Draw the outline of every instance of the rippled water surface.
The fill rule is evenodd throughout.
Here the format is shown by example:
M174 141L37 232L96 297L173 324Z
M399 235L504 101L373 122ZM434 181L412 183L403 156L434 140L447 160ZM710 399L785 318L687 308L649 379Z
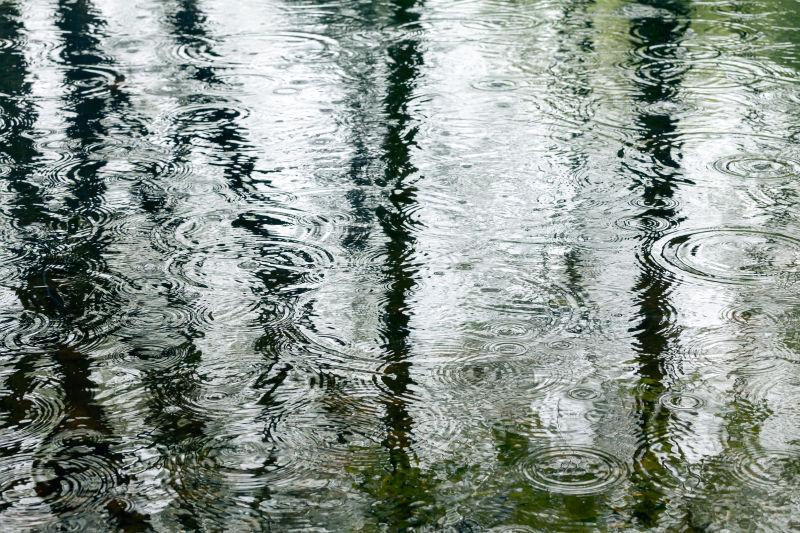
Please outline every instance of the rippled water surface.
M784 531L800 527L800 9L798 0L238 0L0 0L0 524L4 531L86 530L137 531Z

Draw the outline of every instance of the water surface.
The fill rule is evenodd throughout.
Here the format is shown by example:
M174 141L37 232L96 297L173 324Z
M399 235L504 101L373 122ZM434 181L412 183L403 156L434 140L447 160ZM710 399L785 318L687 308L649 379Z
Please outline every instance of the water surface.
M0 0L0 521L3 530L218 531L782 531L800 527L800 196L800 4L793 0L403 0L374 2L291 0Z

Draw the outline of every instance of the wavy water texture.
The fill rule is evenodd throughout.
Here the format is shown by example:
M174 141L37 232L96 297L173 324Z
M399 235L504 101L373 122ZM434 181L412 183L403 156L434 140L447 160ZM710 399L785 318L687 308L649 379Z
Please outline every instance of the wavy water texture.
M800 150L800 10L789 0L514 1L510 0L240 0L11 0L0 3L0 518L3 531L790 531L800 523L800 441L796 437L800 391Z

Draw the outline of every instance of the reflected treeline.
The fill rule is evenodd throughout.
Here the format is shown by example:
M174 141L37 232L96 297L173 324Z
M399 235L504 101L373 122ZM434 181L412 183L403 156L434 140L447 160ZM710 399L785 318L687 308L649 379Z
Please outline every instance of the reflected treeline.
M3 152L13 163L12 170L4 180L15 198L10 207L11 211L9 215L23 227L36 223L46 223L52 218L42 210L43 200L41 187L27 179L32 172L39 156L32 135L25 135L31 128L37 117L31 94L30 74L23 50L12 48L4 51L0 58L3 74L0 80L0 90L5 96L0 101L2 108L4 122L8 125L3 132ZM24 29L20 12L17 5L11 2L4 2L0 7L2 39L10 43L24 42Z

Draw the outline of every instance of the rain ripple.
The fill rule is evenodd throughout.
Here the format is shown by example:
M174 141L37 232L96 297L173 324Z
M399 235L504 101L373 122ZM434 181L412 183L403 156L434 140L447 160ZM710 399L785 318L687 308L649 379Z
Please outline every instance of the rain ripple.
M746 228L710 228L694 230L684 230L666 235L654 244L654 259L663 269L679 278L719 283L734 284L774 283L785 277L797 276L800 271L800 240L780 233Z

